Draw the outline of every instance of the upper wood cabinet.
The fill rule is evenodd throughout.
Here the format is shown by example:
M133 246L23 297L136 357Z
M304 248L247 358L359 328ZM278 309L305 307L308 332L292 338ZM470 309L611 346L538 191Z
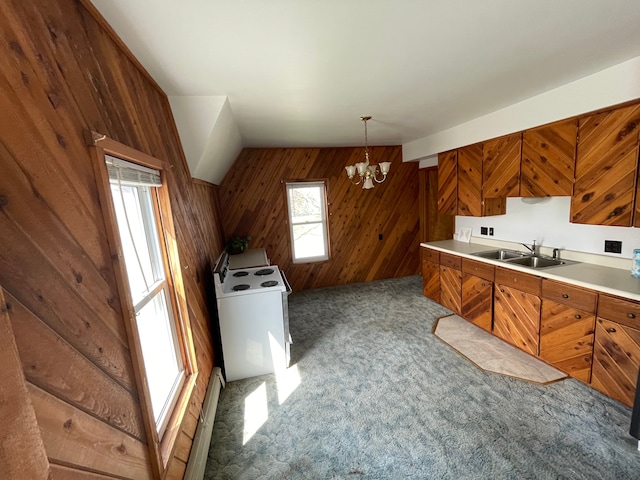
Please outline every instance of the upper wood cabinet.
M638 172L638 140L640 121L640 104L583 117L579 121L578 140L574 192L571 202L570 218L573 223L619 226L633 226L633 210Z
M457 215L458 209L457 201L458 195L457 157L458 159L457 150L450 151L438 154L438 210L441 214L452 215Z
M497 215L506 213L506 202L505 198L493 199L484 199L482 193L483 171L483 145L480 143L438 154L438 209L441 214L469 216L482 216Z
M479 143L458 149L458 215L463 216L486 216L504 214L506 213L506 198L497 198L485 199L482 194L483 174L483 145Z
M523 133L520 190L520 197L568 196L572 195L575 176L575 163L578 122L577 117L568 120L528 130Z
M486 141L483 146L483 182L482 187L483 197L486 199L513 197L519 196L520 184L520 169L521 159L522 137L522 133L518 133L509 135Z

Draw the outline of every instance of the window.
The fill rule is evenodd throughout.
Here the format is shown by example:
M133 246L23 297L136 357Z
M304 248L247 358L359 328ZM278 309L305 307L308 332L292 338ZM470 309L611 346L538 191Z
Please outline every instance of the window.
M327 260L329 256L329 245L328 240L327 217L326 186L324 181L316 182L298 182L286 183L286 189L289 217L290 232L292 247L293 263L299 263Z
M161 185L159 172L106 155L112 197L116 215L131 297L136 317L136 327L140 342L156 429L161 437L185 378L185 370L178 341L169 288L161 247L159 223L154 210L155 189Z
M92 156L105 223L123 317L125 323L140 405L143 416L154 479L162 477L170 460L196 385L197 363L191 332L168 190L162 170L163 161L119 143L97 132L86 132L87 143L92 146Z

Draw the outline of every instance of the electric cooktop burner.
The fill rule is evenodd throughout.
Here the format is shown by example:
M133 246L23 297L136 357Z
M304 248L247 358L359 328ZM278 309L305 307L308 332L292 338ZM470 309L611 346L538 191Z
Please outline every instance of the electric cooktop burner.
M274 273L274 269L266 268L264 269L262 269L255 272L255 275L262 276L269 275L273 273Z
M262 287L272 287L278 285L278 282L274 280L271 280L263 282L259 285Z
M236 277L243 277L248 275L248 272L244 271L240 271L233 273L233 276Z
M239 284L232 287L233 292L234 291L239 291L246 290L250 288L250 285L246 284Z

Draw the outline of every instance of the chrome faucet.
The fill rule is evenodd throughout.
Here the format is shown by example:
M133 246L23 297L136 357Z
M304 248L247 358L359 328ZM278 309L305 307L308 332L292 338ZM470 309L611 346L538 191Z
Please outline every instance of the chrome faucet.
M536 245L536 240L533 240L533 242L532 246L527 245L523 243L520 245L522 245L530 251L533 256L537 256Z
M559 250L558 248L554 248L552 254L552 258L554 259L558 259L559 261Z

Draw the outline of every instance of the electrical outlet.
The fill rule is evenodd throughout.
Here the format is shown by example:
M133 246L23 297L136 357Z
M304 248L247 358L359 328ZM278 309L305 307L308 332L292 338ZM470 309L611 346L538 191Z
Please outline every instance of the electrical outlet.
M489 233L488 231L489 236L493 236L494 234L494 229L493 227L489 227Z
M488 228L486 227L481 227L480 231L481 235L487 235L488 233Z
M604 245L604 250L605 252L621 254L622 252L622 241L605 240Z

